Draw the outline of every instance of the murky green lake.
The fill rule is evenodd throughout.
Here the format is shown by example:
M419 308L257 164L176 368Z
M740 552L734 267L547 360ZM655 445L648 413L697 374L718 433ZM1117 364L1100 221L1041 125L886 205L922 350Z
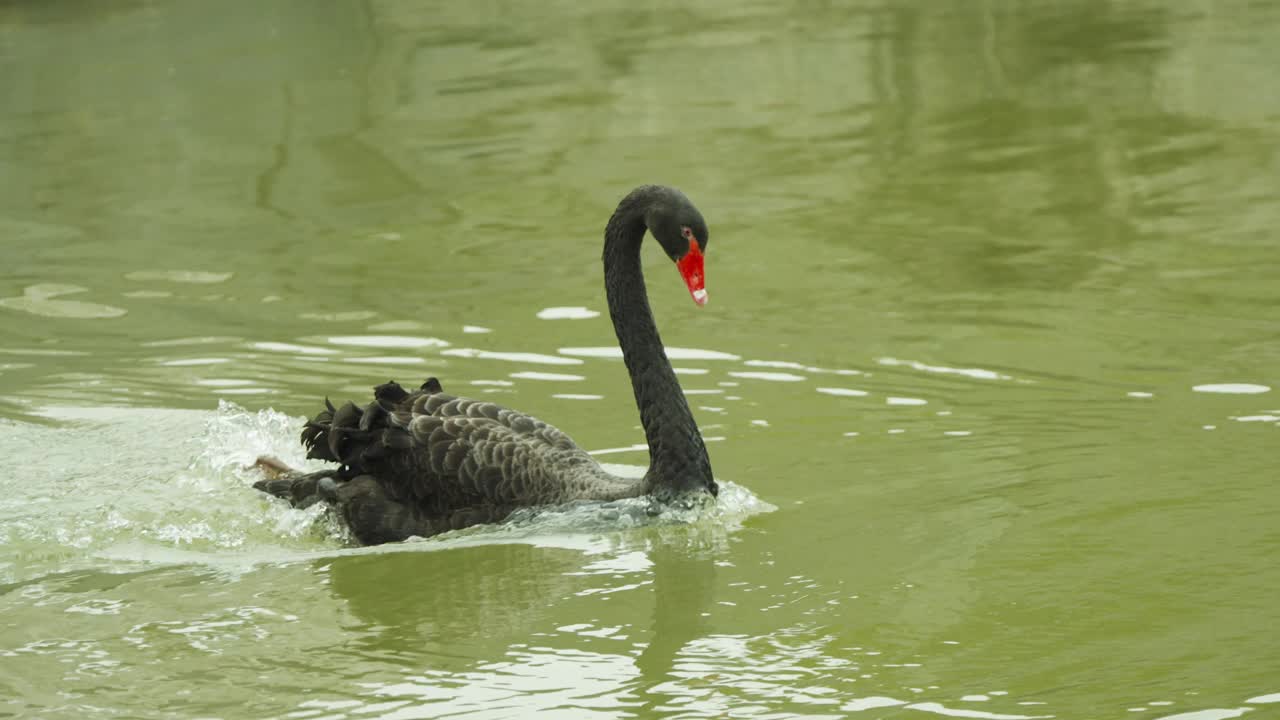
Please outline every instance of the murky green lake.
M207 718L929 718L1277 717L1280 698L1280 42L1280 5L1263 2L1026 1L791 3L44 2L0 4L0 716ZM577 508L396 547L351 549L321 516L285 508L252 490L241 464L266 451L297 462L296 431L324 396L363 399L375 383L439 376L448 391L495 398L557 424L603 460L640 471L648 457L601 293L601 228L621 195L647 181L681 186L708 217L710 305L699 310L656 247L645 248L654 310L726 491L716 511L686 523Z

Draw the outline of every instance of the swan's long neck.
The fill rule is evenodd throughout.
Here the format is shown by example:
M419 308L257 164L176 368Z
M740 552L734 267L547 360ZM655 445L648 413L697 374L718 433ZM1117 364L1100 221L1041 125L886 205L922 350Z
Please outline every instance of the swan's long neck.
M696 490L717 491L704 443L661 341L649 304L641 266L640 248L646 229L644 215L648 208L642 193L634 193L625 199L611 219L606 229L603 259L606 290L610 314L629 374L650 453L650 467L646 478L650 486L649 491L660 495Z

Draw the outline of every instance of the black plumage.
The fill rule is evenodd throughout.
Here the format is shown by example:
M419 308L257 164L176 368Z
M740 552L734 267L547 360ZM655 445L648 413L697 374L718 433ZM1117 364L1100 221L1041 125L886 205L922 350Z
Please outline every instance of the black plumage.
M652 494L661 500L717 492L705 446L662 345L649 308L639 257L639 246L648 228L675 262L692 252L698 255L695 301L706 301L701 285L701 254L708 236L703 218L681 192L661 186L642 186L623 199L606 227L604 257L606 293L611 316L632 384L650 451L650 469L642 479L621 478L608 473L562 431L535 418L493 403L446 394L436 378L430 378L412 393L393 381L375 387L372 402L361 407L349 402L336 409L331 402L305 425L300 436L308 457L338 463L338 468L300 475L269 458L258 461L270 476L254 486L300 507L322 501L334 506L359 541L372 544L434 534L479 523L500 521L516 508L584 500L608 500Z

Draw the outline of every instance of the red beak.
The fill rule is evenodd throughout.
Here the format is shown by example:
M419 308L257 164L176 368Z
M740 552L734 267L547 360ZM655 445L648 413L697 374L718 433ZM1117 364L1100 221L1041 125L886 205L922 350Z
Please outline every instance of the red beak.
M704 268L704 256L696 240L691 238L688 252L676 262L676 266L687 286L694 301L701 306L707 302L708 296L704 285L705 281Z

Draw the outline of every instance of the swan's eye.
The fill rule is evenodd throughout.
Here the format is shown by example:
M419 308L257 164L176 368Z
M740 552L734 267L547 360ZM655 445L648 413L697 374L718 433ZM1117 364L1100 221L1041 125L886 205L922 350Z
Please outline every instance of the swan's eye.
M686 240L691 242L695 241L695 237L690 227L684 226L682 229L682 235Z

